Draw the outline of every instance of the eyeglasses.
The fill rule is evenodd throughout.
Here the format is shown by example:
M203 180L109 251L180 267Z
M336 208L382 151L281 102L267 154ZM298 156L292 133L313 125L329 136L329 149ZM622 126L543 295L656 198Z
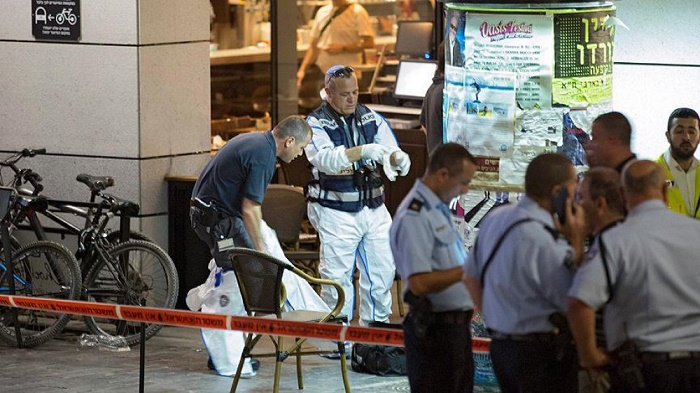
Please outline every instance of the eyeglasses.
M354 73L354 69L353 68L349 66L344 66L346 67L339 68L331 72L330 69L327 75L327 79L335 78L340 77L348 77Z

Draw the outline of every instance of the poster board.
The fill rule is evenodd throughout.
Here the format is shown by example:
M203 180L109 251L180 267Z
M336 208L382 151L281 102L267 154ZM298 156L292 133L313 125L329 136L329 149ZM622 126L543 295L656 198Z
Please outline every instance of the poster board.
M612 110L612 72L614 41L614 27L607 23L608 18L615 16L615 6L602 6L572 9L489 8L485 6L447 4L445 40L445 84L443 110L445 122L444 140L463 144L476 156L478 167L472 184L474 189L513 191L523 191L525 170L532 159L543 152L559 152L567 155L579 170L587 167L583 147L589 139L591 123L598 115Z

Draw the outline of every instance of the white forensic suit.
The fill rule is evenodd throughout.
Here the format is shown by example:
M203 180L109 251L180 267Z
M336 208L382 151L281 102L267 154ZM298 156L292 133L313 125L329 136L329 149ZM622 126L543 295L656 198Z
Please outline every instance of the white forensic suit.
M366 325L373 321L387 322L391 313L392 300L390 291L395 274L395 267L389 243L389 232L391 217L384 204L384 189L376 162L363 159L354 163L350 163L345 152L346 148L374 143L388 147L382 162L388 162L388 156L399 149L394 135L386 120L381 115L358 103L355 113L349 116L340 115L325 101L306 118L313 131L313 138L305 150L308 159L312 166L313 179L308 185L308 218L319 234L321 246L320 274L324 278L336 281L343 287L346 297L343 313L352 319L354 311L353 273L356 266L360 274L359 281L360 303L359 309L360 325ZM324 287L320 296L330 305L336 302L336 293ZM387 164L386 172L392 180L396 175ZM363 168L363 174L357 174Z

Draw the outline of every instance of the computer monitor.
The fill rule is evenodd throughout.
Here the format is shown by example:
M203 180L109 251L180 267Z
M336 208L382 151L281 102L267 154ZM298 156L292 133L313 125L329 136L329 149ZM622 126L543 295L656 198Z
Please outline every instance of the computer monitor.
M437 68L436 62L423 60L401 60L398 66L394 91L394 96L397 98L411 100L423 100L428 89L432 83L432 79Z
M404 55L414 57L429 59L431 53L432 45L433 23L422 21L399 21L398 26L397 37L394 50L397 55Z

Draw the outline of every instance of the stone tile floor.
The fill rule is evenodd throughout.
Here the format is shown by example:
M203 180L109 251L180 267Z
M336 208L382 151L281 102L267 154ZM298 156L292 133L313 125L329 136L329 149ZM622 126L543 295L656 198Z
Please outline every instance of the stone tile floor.
M134 347L128 352L115 352L101 351L95 348L80 348L78 344L79 331L73 330L38 347L30 349L19 349L0 344L0 392L14 391L39 393L70 392L138 392L139 382L139 347ZM206 367L208 356L197 329L165 327L146 343L145 392L155 393L166 392L228 392L233 378L219 376ZM303 357L305 388L302 392L342 392L343 388L338 361L314 356ZM353 372L349 370L351 388L356 392L401 392L410 390L406 377L383 377ZM274 362L273 358L261 358L261 368L256 377L240 381L238 392L271 392L273 386ZM283 365L280 392L297 392L294 359L289 359ZM263 339L258 346L265 350L273 349L269 339ZM488 386L477 386L475 390L481 392L498 391ZM77 321L69 327L81 328Z

